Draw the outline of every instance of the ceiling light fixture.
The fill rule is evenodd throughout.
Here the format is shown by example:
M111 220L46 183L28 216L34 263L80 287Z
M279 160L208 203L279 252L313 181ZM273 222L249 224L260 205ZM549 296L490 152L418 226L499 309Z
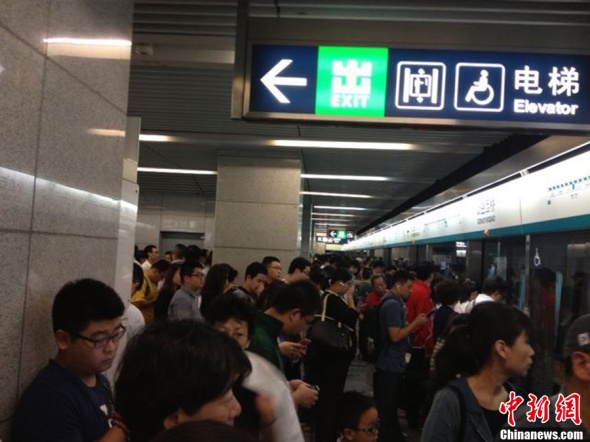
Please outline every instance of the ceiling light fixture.
M354 194L342 194L338 193L320 192L301 191L300 194L303 195L327 196L337 197L362 198L374 198L376 197L370 195Z
M385 181L389 181L392 179L388 177L372 176L366 176L344 175L333 175L311 174L301 174L301 178L308 179L320 179L343 180L371 181L377 181L381 182Z
M61 38L49 38L42 40L46 43L53 44L67 44L86 45L105 46L128 47L132 46L132 42L128 40L112 39L95 39L73 38Z
M344 223L348 224L353 221L351 220L334 219L324 218L312 218L312 221L331 221L340 223Z
M139 139L140 141L155 142L172 142L174 139L174 137L163 135L162 135L140 134Z
M178 174L201 175L217 175L217 171L198 170L182 169L155 168L143 167L137 167L138 172L159 173Z
M335 214L327 213L312 213L312 216L327 216L334 217L332 216L343 217L357 217L361 215L345 214L339 214L333 213Z
M324 209L343 210L362 211L366 211L377 210L379 209L362 208L358 207L352 207L332 206L326 206L314 205L313 208L316 209Z
M300 140L282 140L271 140L270 144L279 147L317 148L350 149L377 150L412 150L413 146L412 144L402 143L367 142L326 141Z

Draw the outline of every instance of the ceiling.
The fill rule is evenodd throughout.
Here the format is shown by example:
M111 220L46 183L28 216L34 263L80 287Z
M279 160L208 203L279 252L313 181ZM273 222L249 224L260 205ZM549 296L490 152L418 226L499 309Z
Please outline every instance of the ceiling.
M304 174L354 175L387 177L388 181L372 181L304 179L302 185L304 191L369 195L374 198L346 198L330 196L306 196L303 201L314 206L360 207L371 209L365 211L313 210L320 213L346 213L349 228L357 230L380 225L390 215L408 215L422 209L418 202L449 188L450 176L462 177L492 147L510 154L515 135L500 131L409 129L405 128L248 122L232 120L230 116L237 9L237 0L135 0L133 51L129 97L129 115L141 117L142 133L178 135L177 142L141 142L139 167L178 168L208 170L217 170L217 155L220 150L240 148L257 149L264 155L278 148L268 145L271 139L360 141L368 142L411 143L413 150L399 151L339 150L319 148L285 149L288 153L301 156ZM320 5L311 0L291 1L251 1L251 16L301 18L381 20L534 23L546 26L564 25L589 26L590 12L584 2L547 2L513 1L476 2L460 1L413 1L411 8L406 1L379 1L323 0ZM139 173L140 190L185 193L215 199L216 176Z

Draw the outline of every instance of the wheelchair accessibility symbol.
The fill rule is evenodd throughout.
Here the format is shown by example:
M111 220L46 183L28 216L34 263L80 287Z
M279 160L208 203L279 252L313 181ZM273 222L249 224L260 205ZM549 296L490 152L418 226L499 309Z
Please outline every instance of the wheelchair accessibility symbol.
M455 109L462 111L495 112L502 112L504 103L505 70L504 66L497 64L459 63L456 68L455 95Z
M489 104L493 100L494 96L494 92L493 88L489 85L488 80L489 73L485 70L482 70L478 81L473 82L465 99L468 102L473 102L479 105L484 106ZM488 97L482 100L481 97Z

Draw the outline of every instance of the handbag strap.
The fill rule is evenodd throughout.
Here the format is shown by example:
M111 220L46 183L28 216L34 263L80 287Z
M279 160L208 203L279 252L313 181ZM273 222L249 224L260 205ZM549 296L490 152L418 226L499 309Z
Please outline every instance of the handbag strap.
M321 321L324 322L326 317L327 305L328 298L330 295L330 293L326 293L324 297L323 308L321 317Z

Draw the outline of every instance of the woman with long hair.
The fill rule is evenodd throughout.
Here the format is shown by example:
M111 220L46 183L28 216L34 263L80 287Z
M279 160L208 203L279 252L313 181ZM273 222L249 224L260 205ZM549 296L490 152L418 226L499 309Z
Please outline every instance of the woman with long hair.
M201 311L204 316L212 301L218 296L228 291L232 287L232 283L237 275L237 271L229 265L224 263L220 263L212 266L207 273L205 281L201 291L202 298Z
M175 293L181 286L180 269L182 262L173 262L167 272L161 288L160 287L158 297L154 309L154 315L156 320L165 320L167 317L168 308Z
M438 392L424 426L422 437L422 441L469 441L482 440L491 442L507 421L507 414L500 412L501 404L509 400L510 393L517 389L507 382L511 377L524 377L532 364L534 351L529 341L532 331L532 324L529 318L518 309L494 302L487 302L476 306L471 312L465 324L454 327L435 360L437 376L440 383L447 386Z

